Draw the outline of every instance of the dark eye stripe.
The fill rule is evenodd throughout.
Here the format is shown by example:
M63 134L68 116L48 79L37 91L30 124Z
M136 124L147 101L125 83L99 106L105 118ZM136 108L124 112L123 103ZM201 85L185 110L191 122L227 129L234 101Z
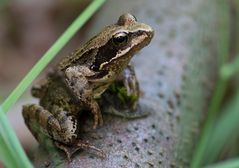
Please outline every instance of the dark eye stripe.
M113 45L111 38L104 46L100 47L96 56L96 58L91 67L92 69L96 71L99 70L100 65L105 62L107 62L113 58L117 54L118 48L116 48L114 44Z
M97 55L95 60L91 66L91 67L94 71L98 71L101 64L107 62L108 62L113 58L114 58L119 50L124 50L128 45L132 39L143 34L145 32L141 30L136 31L138 32L133 32L127 33L127 39L128 37L127 43L126 43L123 45L115 45L113 44L113 40L111 39L103 46L99 48Z

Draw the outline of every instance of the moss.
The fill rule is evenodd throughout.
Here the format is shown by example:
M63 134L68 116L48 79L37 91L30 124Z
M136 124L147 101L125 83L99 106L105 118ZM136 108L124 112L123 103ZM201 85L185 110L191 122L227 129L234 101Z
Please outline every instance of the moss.
M119 100L122 101L119 103L128 104L134 104L139 98L140 97L134 94L128 95L127 90L123 84L121 83L115 83L111 85L108 90L110 94L116 95Z

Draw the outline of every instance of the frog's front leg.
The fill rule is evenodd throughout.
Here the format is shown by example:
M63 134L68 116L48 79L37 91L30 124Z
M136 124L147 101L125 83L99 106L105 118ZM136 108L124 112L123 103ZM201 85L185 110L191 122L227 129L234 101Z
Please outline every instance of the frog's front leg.
M75 97L88 109L93 113L94 117L94 123L93 127L94 129L99 125L103 125L103 119L101 113L101 111L98 104L94 98L93 91L90 85L86 76L93 75L89 68L84 66L73 66L75 67L70 67L66 69L65 73L66 77L66 80L65 80L68 87Z
M122 72L118 77L117 76L116 82L123 82L125 89L126 87L127 93L128 96L133 95L137 97L141 96L140 95L140 91L138 82L134 68L134 67L129 64Z
M65 152L67 156L68 160L70 160L72 155L73 154L80 149L94 150L96 152L101 156L105 155L103 151L91 145L87 142L84 142L78 139L78 122L74 115L73 115L59 107L55 106L53 107L51 112L38 105L31 104L29 105L24 105L22 113L26 124L29 129L34 136L40 144L42 144L47 147L48 143L46 137L53 139L54 144Z

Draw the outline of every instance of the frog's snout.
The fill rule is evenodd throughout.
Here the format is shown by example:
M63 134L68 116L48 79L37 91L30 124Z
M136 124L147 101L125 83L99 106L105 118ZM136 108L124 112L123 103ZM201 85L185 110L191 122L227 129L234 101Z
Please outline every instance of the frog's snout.
M145 25L145 32L147 36L150 40L152 39L154 35L154 31L153 28L147 25Z
M146 32L147 36L151 39L150 40L154 37L154 31L150 26L151 30L152 31Z

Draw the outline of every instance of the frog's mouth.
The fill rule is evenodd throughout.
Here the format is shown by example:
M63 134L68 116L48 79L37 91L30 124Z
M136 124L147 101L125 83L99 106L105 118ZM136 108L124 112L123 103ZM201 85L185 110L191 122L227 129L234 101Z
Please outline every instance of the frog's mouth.
M133 55L139 52L139 51L150 43L152 39L154 34L153 35L153 31L148 32L144 31L145 32L141 31L139 33L141 34L137 36L139 37L135 39L133 39L131 44L134 45L131 48L132 52L130 53Z

